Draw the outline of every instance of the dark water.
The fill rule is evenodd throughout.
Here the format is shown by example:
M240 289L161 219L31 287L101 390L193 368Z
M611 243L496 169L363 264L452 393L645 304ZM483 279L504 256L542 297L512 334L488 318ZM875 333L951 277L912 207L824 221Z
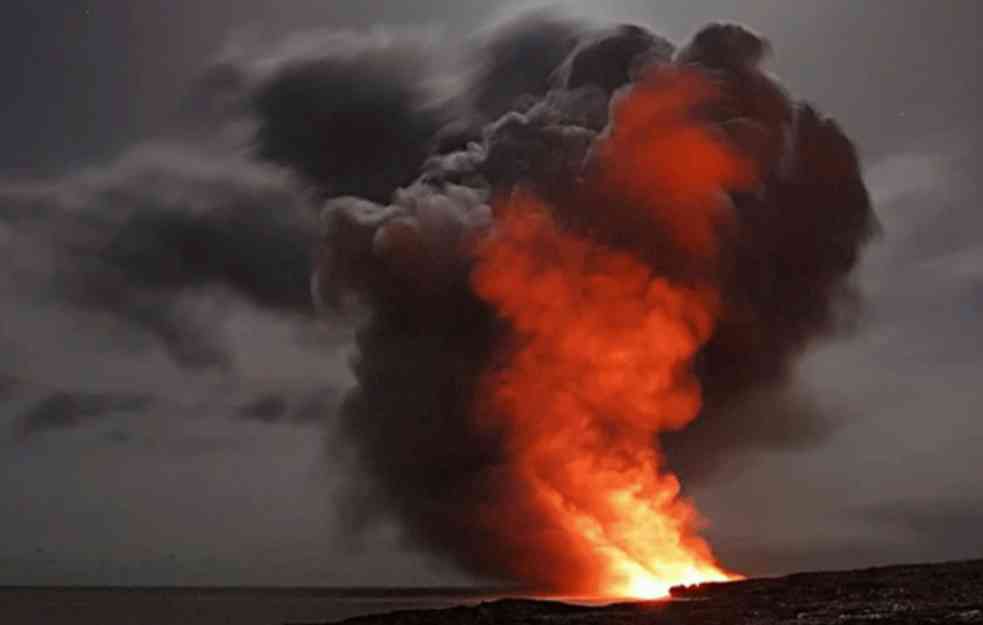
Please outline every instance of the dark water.
M35 588L0 588L0 625L38 624L43 625L269 625L326 623L354 616L400 610L438 608L476 603L504 596L500 592L468 589L203 589Z

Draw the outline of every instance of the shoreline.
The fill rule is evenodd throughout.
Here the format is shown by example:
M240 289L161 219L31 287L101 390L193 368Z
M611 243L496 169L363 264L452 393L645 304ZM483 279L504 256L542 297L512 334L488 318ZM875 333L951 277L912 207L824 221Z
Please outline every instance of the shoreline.
M646 601L618 600L600 605L581 605L551 599L505 598L473 605L430 610L407 610L333 621L332 625L581 625L596 623L618 625L696 625L753 623L758 625L823 625L828 623L893 625L969 623L983 623L983 559L933 564L896 565L843 571L822 571L673 588L669 598Z

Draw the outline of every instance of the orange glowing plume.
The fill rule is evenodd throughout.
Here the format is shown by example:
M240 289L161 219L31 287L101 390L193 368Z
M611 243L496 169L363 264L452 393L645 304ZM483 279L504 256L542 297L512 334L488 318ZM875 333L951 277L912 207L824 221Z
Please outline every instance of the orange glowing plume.
M715 277L720 227L727 221L730 205L725 192L751 183L751 168L725 138L693 113L716 96L713 85L693 72L663 70L638 85L614 106L612 130L596 147L597 171L587 184L604 186L604 197L622 198L624 204L645 212L667 232L680 252L706 268L699 279L683 281L655 274L651 265L632 252L615 249L559 225L554 207L528 193L518 192L496 207L496 228L477 247L473 283L477 293L511 324L515 340L503 366L488 373L485 398L505 437L508 461L532 493L551 526L561 529L574 552L588 554L590 573L587 579L567 580L566 587L594 595L651 598L666 596L670 586L735 578L718 565L707 543L697 535L700 518L691 502L680 496L680 482L665 468L656 439L660 432L684 428L701 409L701 389L692 369L695 355L713 334L720 305ZM598 220L609 207L596 206Z

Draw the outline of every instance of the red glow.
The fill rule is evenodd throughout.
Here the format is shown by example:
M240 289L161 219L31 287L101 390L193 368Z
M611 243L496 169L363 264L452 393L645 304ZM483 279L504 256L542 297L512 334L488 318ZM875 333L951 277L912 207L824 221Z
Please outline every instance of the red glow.
M701 406L700 385L692 370L693 358L714 332L719 306L718 289L710 277L688 285L654 274L650 266L629 253L612 249L557 226L553 207L528 194L518 194L496 208L496 230L478 246L473 282L477 293L511 323L515 340L504 367L489 373L484 397L506 438L509 465L525 485L543 524L559 529L565 551L583 561L578 571L560 571L550 584L593 595L653 598L667 595L670 586L734 578L718 565L708 545L698 534L701 519L691 502L680 496L679 480L664 466L656 438L660 432L682 428L697 416ZM639 85L614 107L614 130L598 147L600 174L591 184L604 185L607 197L623 197L626 204L649 212L664 226L682 251L706 265L710 276L716 263L718 226L728 220L730 206L725 191L751 183L752 169L725 141L692 113L716 95L711 84L694 73L663 71Z

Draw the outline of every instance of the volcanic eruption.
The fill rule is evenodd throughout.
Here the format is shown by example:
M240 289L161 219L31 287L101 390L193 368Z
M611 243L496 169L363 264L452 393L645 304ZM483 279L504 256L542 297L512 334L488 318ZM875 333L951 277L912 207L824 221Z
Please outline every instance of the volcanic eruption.
M359 469L342 507L353 529L379 518L396 517L414 543L474 574L543 592L611 596L662 596L671 585L733 578L698 533L703 522L668 462L687 454L710 466L714 459L682 435L692 421L728 428L741 445L739 403L752 393L788 385L791 364L811 341L836 328L851 294L848 276L876 224L853 145L835 124L792 98L760 66L770 46L741 25L710 24L681 49L639 25L598 26L538 12L487 33L462 92L436 104L426 95L427 63L409 67L399 41L377 42L337 60L305 60L262 85L256 96L261 154L295 168L323 193L325 233L312 287L327 310L355 298L367 312L353 365L357 383L341 409L340 435L332 445Z

